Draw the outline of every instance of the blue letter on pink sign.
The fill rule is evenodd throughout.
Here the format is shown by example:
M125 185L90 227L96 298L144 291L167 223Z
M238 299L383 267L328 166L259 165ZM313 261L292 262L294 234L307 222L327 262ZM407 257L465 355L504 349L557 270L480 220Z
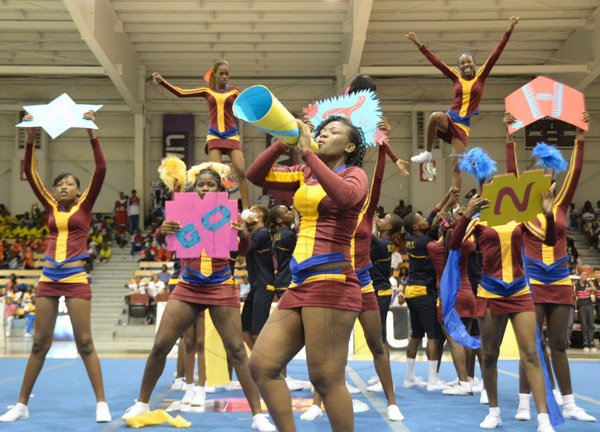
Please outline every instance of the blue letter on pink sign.
M185 226L179 231L175 234L180 244L184 247L188 249L192 248L201 241L200 235L196 230L193 224L189 224ZM188 234L190 235L188 239Z
M231 212L226 208L220 205L202 217L202 226L208 230L214 232L220 229L224 225L228 223L231 219ZM215 223L210 222L210 219L219 212L222 216L220 220Z

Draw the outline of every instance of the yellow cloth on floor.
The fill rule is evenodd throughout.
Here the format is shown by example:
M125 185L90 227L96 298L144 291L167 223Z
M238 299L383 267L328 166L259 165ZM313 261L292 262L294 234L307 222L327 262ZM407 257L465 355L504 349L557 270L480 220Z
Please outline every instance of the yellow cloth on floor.
M193 424L180 416L174 418L168 414L165 410L160 409L156 409L146 413L123 421L130 427L135 428L142 428L140 427L159 425L167 422L177 428L189 428Z
M206 364L207 386L222 386L230 383L230 378L228 369L226 352L220 336L212 321L209 313L205 313L205 356Z

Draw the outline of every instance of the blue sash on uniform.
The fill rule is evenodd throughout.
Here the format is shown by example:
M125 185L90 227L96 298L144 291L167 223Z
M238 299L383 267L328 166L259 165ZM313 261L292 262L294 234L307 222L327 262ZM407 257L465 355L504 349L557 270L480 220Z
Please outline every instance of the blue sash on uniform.
M482 274L480 284L485 290L491 293L505 297L509 297L526 288L527 286L527 281L525 275L509 283L507 283L501 280L486 274Z
M234 127L223 132L218 131L218 130L211 127L208 127L208 133L209 135L213 135L218 137L221 139L227 139L232 137L238 135L238 131L237 127Z
M568 257L567 255L550 265L547 265L540 261L529 257L525 257L527 276L531 279L547 284L551 284L565 279L569 277Z
M226 281L232 277L230 268L227 266L221 270L214 272L207 276L204 275L198 271L191 268L186 265L181 275L181 279L186 282L197 285L213 285L222 283Z
M68 277L74 276L74 275L85 272L84 267L73 267L65 268L59 267L55 268L43 267L42 271L42 275L55 282L60 281Z
M449 110L446 112L450 117L454 124L455 123L461 124L465 126L470 127L470 118L471 116L479 114L478 110L464 117L459 115L453 111Z
M372 281L369 269L374 266L372 264L370 265L357 271L356 272L361 288L363 288L370 284Z

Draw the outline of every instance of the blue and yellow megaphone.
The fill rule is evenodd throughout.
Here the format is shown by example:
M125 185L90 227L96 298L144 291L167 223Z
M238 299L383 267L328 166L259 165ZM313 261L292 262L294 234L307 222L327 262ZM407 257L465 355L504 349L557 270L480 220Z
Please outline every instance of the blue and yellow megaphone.
M250 87L242 92L235 101L233 107L234 115L239 119L246 121L259 129L280 139L290 145L296 145L299 139L300 132L297 126L297 121L294 117L269 90L266 86L256 85ZM316 152L319 146L311 139L311 148Z

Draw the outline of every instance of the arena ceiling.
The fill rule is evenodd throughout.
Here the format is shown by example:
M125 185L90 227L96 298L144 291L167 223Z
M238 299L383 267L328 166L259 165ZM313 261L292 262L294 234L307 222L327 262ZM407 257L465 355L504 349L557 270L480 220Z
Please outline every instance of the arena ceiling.
M335 79L339 88L359 72L384 77L419 77L439 74L403 35L412 30L443 59L452 59L468 48L479 59L485 58L508 26L510 16L517 15L522 19L493 74L500 75L568 74L579 89L584 89L600 75L600 0L395 0L314 0L294 1L272 0L198 0L194 1L132 0L0 0L0 76L46 77L51 76L108 76L132 111L139 112L144 100L143 83L153 70L173 78L198 78L216 58L226 58L234 65L236 78L264 77L294 79Z

